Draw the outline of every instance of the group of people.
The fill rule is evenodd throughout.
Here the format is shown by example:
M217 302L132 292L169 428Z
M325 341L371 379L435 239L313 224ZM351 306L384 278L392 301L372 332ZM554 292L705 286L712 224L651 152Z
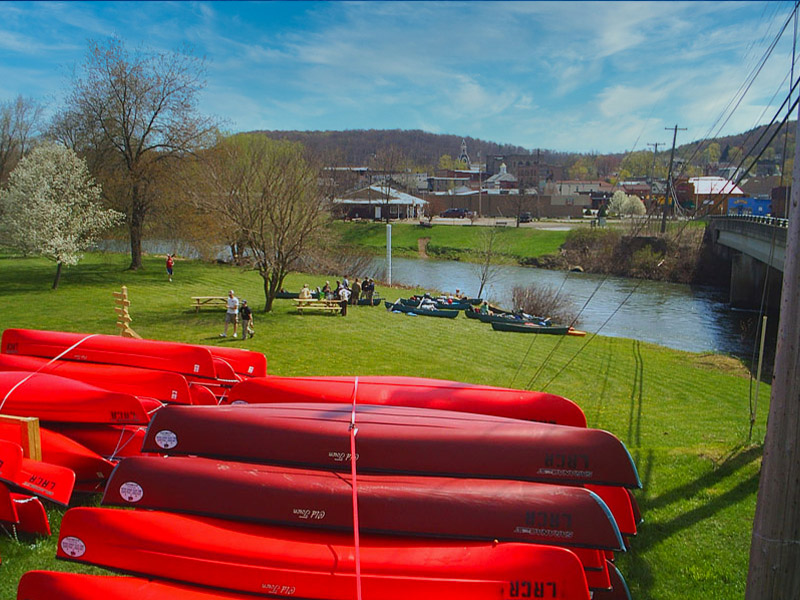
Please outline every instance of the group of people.
M357 304L360 299L365 298L371 305L375 290L375 283L373 279L368 277L360 281L357 277L351 285L346 275L341 280L336 280L334 287L330 286L330 281L326 281L323 286L316 289L317 297L321 299L334 300L345 300L352 304ZM301 291L301 299L305 290L307 297L312 297L313 294L306 284Z
M224 332L220 334L220 337L227 337L228 329L229 325L233 325L232 337L237 338L237 329L240 319L241 323L242 338L245 339L254 337L254 321L252 311L248 305L246 300L239 300L235 295L233 290L229 290L228 294L224 328Z

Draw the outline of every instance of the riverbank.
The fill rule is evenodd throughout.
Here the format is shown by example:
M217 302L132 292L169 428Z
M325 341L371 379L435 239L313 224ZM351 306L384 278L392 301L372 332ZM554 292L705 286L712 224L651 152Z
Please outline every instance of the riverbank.
M356 307L345 316L297 315L290 301L277 301L273 314L255 313L256 337L248 341L218 338L224 316L221 310L193 311L190 296L221 295L230 288L256 308L263 304L261 280L256 273L224 265L178 260L173 283L168 282L161 257L146 256L143 271L127 271L127 255L94 253L64 273L59 290L49 290L54 266L48 261L0 255L0 328L23 327L104 333L115 333L112 292L126 284L131 302L132 327L143 336L156 339L246 347L267 354L270 373L278 375L390 374L435 377L484 384L544 390L572 398L583 408L591 426L611 431L626 443L639 469L644 487L635 494L646 518L637 537L631 540L631 552L617 560L636 600L726 599L743 596L751 528L755 504L769 388L764 386L752 445L747 439L749 379L740 362L720 355L679 352L634 340L593 336L587 338L523 336L495 332L472 320L415 318L389 313L382 308ZM12 600L20 574L31 569L85 569L53 560L61 509L49 506L55 537L43 540L0 538L0 600ZM303 282L316 283L318 277L292 273L285 286L296 290ZM386 297L401 292L381 287L377 290Z
M472 226L467 219L448 219L446 223L434 221L430 226L413 223L392 223L392 252L396 257L417 258L423 255L434 259L470 262L482 262L482 253L485 253L487 230L496 232L492 262L499 264L518 264L521 258L558 253L570 230L566 227L549 228L529 227L487 227L479 225ZM346 244L366 251L375 255L386 255L386 224L371 222L344 222L338 221L331 224L332 231Z
M499 221L507 225L496 226L498 219L485 219L473 225L466 219L434 220L431 226L415 223L392 223L392 255L407 258L427 258L479 263L514 264L561 271L578 270L582 272L657 281L723 286L728 284L727 268L710 252L704 241L705 227L701 222L670 223L666 234L653 233L645 222L632 224L620 221L611 221L604 227L591 227L588 220L541 222L513 228L513 220ZM362 222L335 222L330 227L347 244L377 256L386 253L386 223Z

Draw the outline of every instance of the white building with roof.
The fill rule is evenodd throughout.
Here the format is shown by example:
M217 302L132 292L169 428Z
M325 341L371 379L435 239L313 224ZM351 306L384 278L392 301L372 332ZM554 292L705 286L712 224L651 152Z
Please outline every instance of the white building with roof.
M394 219L418 219L424 216L428 202L421 198L398 190L387 185L373 184L373 185L360 189L333 200L334 210L337 215L346 218L354 218L382 220L387 218Z

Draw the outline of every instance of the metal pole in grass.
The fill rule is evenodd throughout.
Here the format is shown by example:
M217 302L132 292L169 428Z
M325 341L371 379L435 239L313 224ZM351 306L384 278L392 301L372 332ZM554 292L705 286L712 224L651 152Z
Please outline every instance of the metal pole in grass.
M777 599L787 600L800 598L800 485L800 292L800 263L797 256L800 251L800 214L797 210L800 199L800 144L796 144L790 204L791 217L788 221L787 244L783 280L778 337L772 380L771 400L751 543L749 569L745 600ZM796 133L800 136L800 119Z
M387 267L387 281L388 285L392 286L392 229L391 224L387 223L386 228L386 243L387 253L386 257Z

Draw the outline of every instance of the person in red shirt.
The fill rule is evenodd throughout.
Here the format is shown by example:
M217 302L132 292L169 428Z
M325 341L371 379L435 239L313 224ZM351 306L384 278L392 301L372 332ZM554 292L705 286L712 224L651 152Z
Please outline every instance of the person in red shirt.
M174 254L167 254L166 261L166 268L170 282L172 282L173 271L174 261Z

